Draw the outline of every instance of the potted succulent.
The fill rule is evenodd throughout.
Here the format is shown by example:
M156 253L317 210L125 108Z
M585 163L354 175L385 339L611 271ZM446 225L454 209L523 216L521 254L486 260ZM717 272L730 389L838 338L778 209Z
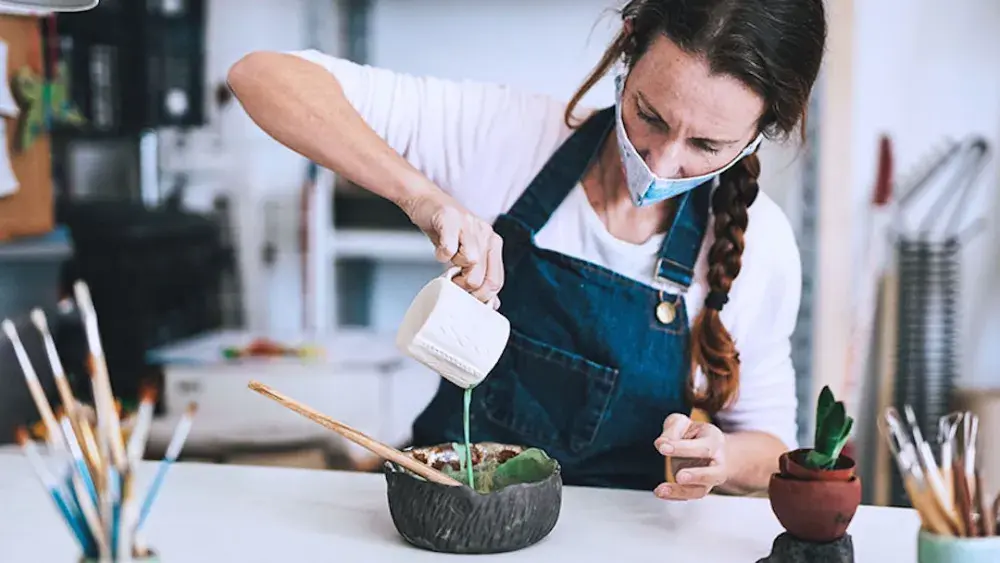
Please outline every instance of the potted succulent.
M785 452L779 459L780 472L772 475L768 491L772 510L787 533L795 539L815 543L830 543L844 537L861 501L861 480L855 473L855 461L841 451L849 439L854 420L846 414L843 402L836 400L828 385L821 392L817 402L815 440L814 447Z

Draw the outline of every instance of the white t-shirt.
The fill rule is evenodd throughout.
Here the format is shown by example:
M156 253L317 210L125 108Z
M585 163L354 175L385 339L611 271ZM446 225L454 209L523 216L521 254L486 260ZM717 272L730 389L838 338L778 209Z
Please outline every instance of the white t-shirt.
M336 76L348 100L372 129L419 170L481 218L490 222L511 207L555 150L572 132L563 121L566 102L500 85L414 76L362 65L310 50L291 53L320 65ZM789 342L797 317L801 292L801 263L793 232L783 211L762 192L751 206L741 273L735 280L721 318L735 340L741 362L739 397L727 410L717 413L714 421L725 431L760 431L775 435L790 448L797 448L796 387ZM536 236L538 246L590 261L659 289L676 292L672 286L658 287L652 277L663 234L638 245L611 236L578 183ZM689 320L693 323L706 297L707 252L714 239L710 225L695 268L694 280L685 295Z

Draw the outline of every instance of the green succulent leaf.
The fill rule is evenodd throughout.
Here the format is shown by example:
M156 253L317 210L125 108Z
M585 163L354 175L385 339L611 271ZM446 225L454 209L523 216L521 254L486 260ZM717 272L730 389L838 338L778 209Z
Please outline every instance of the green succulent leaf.
M836 400L828 385L823 387L817 402L815 440L814 446L807 454L804 463L814 469L832 469L836 464L844 447L849 440L854 421L847 413L843 402Z

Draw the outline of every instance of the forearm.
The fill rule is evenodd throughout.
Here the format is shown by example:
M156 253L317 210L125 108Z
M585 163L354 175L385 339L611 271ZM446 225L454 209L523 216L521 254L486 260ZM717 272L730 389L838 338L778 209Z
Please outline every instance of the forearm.
M252 120L274 139L298 153L382 197L401 205L424 191L437 189L431 182L371 129L346 98L340 84L332 74L310 62L288 54L264 52L256 52L245 56L232 67L228 74L228 83L234 94Z
M737 432L726 434L725 456L726 465L729 469L729 475L726 482L718 488L721 493L737 495L746 495L765 491L772 474L778 471L778 459L788 448L773 435L761 432Z

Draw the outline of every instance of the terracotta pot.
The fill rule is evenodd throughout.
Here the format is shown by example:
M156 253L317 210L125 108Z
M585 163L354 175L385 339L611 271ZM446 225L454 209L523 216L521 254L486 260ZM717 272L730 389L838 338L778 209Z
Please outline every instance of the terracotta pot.
M833 469L825 470L813 469L805 465L805 459L809 449L798 449L781 455L779 459L779 465L782 475L798 479L812 481L847 481L855 476L856 463L853 459L845 455L841 455Z
M860 504L862 491L860 478L855 476L846 481L826 480L804 480L778 474L774 474L771 478L768 491L772 511L787 532L798 539L819 543L832 542L844 536Z
M383 467L387 483L388 504L392 521L400 535L412 545L432 551L457 554L484 554L508 552L526 548L544 539L556 525L560 514L562 494L561 469L556 461L549 475L538 481L514 484L490 493L480 493L466 486L452 487L426 481L415 476L396 464L386 461ZM459 455L449 443L430 447L408 449L405 453L437 469L447 465L457 470L459 466ZM491 443L473 444L473 465L477 466L491 459L506 460L523 451L525 447Z

